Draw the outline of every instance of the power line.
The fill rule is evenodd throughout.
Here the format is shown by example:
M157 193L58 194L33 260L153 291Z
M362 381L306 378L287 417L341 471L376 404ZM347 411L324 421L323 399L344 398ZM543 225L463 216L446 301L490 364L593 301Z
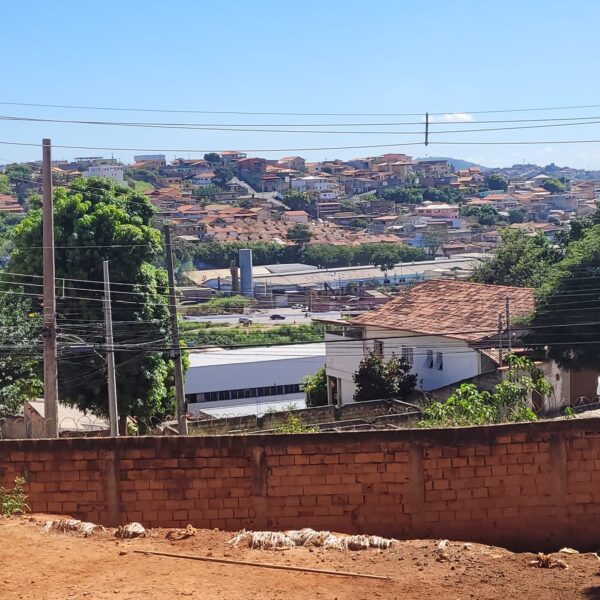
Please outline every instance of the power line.
M291 148L253 148L240 150L240 152L248 153L252 152L263 153L311 152L316 151L359 149L396 148L425 145L423 141L415 141L413 142L403 142L384 144L356 145ZM98 150L130 152L180 153L197 154L216 152L220 152L223 150L213 149L183 148L152 148L130 147L87 146L75 145L60 145L54 144L53 148L85 150ZM593 144L600 143L600 139L579 139L575 140L546 140L524 141L465 142L445 140L429 141L429 145L535 145L558 144ZM39 143L18 142L1 140L0 144L29 147L40 147Z
M221 111L196 109L171 109L127 107L49 104L0 101L0 105L15 106L26 106L31 107L106 111L129 112L165 113L180 114L219 114L244 115L304 116L423 116L426 111L407 113L388 113L380 112L376 113L356 112L352 113L346 112L315 112L249 111L219 110ZM600 104L590 104L586 105L580 105L507 109L500 109L472 111L459 111L429 112L433 116L441 116L449 114L498 114L528 112L538 112L562 110L575 110L591 108L599 108Z
M258 129L259 126L241 127L231 126L223 127L204 125L188 124L112 121L91 121L71 119L57 119L0 115L0 120L22 122L51 123L140 128L189 130L272 133L292 133L330 135L418 135L420 131L344 131L312 130L268 129ZM563 123L548 123L533 125L523 125L507 127L452 129L436 131L430 130L430 133L441 134L447 134L498 131L510 131L514 130L561 127L598 124L598 117L590 117L594 120L580 120ZM470 123L473 121L464 121L456 124ZM423 127L424 123L411 123ZM431 127L437 123L430 123Z

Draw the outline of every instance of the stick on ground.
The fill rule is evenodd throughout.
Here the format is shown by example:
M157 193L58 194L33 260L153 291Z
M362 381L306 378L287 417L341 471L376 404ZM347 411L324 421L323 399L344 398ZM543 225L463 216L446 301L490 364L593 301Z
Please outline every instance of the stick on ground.
M273 569L286 570L338 576L367 578L372 579L385 580L389 580L389 576L382 576L352 572L336 571L274 564L268 563L261 563L228 559L171 553L161 552L146 550L135 550L133 552L148 555L152 555L208 562L229 564Z

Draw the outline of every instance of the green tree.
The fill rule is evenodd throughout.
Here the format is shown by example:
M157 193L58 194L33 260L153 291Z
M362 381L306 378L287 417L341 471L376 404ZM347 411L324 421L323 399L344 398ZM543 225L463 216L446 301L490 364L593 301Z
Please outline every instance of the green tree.
M325 368L323 367L318 370L314 375L309 375L304 378L304 390L306 393L306 403L308 407L324 406L328 404L327 385L327 378Z
M215 176L213 180L215 185L221 188L225 188L227 183L234 177L233 171L228 167L217 167L214 171Z
M380 399L388 399L405 400L415 388L417 381L417 376L410 373L411 366L404 358L394 355L386 362L383 357L376 353L371 352L361 361L358 370L353 377L356 387L354 401L364 401Z
M311 195L307 193L298 191L288 191L284 193L282 202L291 210L303 210L308 211L313 203Z
M423 202L423 190L420 188L390 188L383 191L382 196L385 200L390 200L402 204L419 204Z
M552 265L560 259L560 254L550 244L545 236L540 233L532 237L521 230L509 229L504 229L500 231L501 240L492 257L474 268L471 279L475 282L488 284L524 287L538 287L545 281Z
M497 222L499 218L497 210L490 205L474 206L463 205L460 209L461 216L468 217L477 217L479 225L488 226L492 226Z
M501 175L496 173L493 173L486 177L486 183L487 187L491 190L497 190L506 191L508 188L508 180Z
M524 357L509 355L507 359L509 367L503 380L494 386L493 391L481 391L473 384L462 384L445 402L429 401L423 409L422 419L419 423L419 427L444 427L481 425L504 422L532 421L537 419L532 409L532 394L544 395L551 393L552 387L532 361Z
M313 265L322 268L331 268L347 266L351 266L354 255L354 249L350 246L342 246L322 244L312 244L304 247L301 252L301 260L307 264Z
M11 188L10 181L7 175L1 174L0 175L0 194L9 195L11 194Z
M554 178L550 178L543 181L545 182L540 186L551 193L560 193L565 191L565 184L558 179Z
M363 218L353 218L348 222L348 226L354 229L365 229L368 225L367 220Z
M515 209L509 211L509 223L513 224L514 223L524 223L527 219L527 215L523 209Z
M385 279L387 280L387 275L388 271L394 269L397 262L398 254L390 247L385 247L376 251L372 256L372 260L374 265L379 267L384 274Z
M213 152L211 153L204 154L204 160L205 160L210 163L215 165L221 163L221 157L216 153Z
M206 199L213 199L214 195L220 192L220 188L213 184L205 186L195 186L193 189L192 194L195 198Z
M109 259L112 289L112 311L115 324L114 335L116 348L117 382L120 415L147 418L172 411L171 376L171 363L165 352L158 349L168 344L168 324L167 281L165 271L154 264L162 259L161 233L149 225L155 211L145 196L101 178L76 179L69 189L56 189L54 197L54 216L56 251L56 277L63 282L57 310L59 322L72 323L68 331L97 346L103 341L101 331L92 324L102 322L102 262ZM95 352L73 356L59 362L59 392L63 401L95 414L107 414L106 378L103 373L104 365ZM39 207L34 207L14 231L14 247L9 265L10 272L39 276L42 272L42 215Z
M430 255L435 257L438 252L443 245L448 241L448 234L446 230L431 230L423 232L422 239L423 247L427 248Z
M300 223L296 223L289 228L286 236L288 240L292 241L296 244L302 246L308 243L312 237L312 232L311 234L310 227L306 224Z
M4 290L0 294L0 415L22 413L24 401L37 398L42 392L42 384L40 379L42 328L40 315L30 313L31 303L20 295L20 289L8 289L3 285Z
M595 225L584 231L582 238L568 245L564 258L549 270L536 297L535 311L530 323L531 327L525 338L525 343L534 348L545 349L547 356L557 361L564 368L600 370L600 326L598 316L600 312L600 297L595 289L600 277L600 225Z

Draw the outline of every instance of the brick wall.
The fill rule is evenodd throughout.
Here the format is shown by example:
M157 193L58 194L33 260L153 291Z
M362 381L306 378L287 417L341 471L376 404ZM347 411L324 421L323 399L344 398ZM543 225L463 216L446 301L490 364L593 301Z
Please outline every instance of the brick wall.
M600 519L600 418L530 424L442 430L414 430L327 434L203 437L160 437L0 441L0 484L9 484L18 473L26 475L32 510L69 514L108 525L137 520L148 526L184 526L190 523L200 527L281 529L308 526L346 532L366 532L398 537L441 537L499 544L518 549L542 550L563 546L597 548Z

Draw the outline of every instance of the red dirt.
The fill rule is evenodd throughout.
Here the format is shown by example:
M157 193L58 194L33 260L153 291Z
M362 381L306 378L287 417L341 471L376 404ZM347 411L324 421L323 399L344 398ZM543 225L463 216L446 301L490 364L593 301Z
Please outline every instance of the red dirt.
M37 515L33 517L0 519L0 599L5 600L36 600L167 599L183 597L216 600L284 600L372 600L377 598L411 600L486 600L505 598L557 600L570 599L600 599L600 562L594 554L553 555L567 562L569 569L540 569L528 566L533 554L514 554L504 549L452 541L448 548L449 561L436 561L436 542L431 540L401 541L390 550L349 552L300 548L283 551L251 550L247 547L231 548L225 542L233 536L227 532L199 530L195 536L181 541L165 541L166 530L151 530L147 539L115 540L109 531L86 539L73 535L42 531L39 522L51 517ZM382 581L200 562L137 554L132 551L141 549L264 562L389 576L390 580Z

